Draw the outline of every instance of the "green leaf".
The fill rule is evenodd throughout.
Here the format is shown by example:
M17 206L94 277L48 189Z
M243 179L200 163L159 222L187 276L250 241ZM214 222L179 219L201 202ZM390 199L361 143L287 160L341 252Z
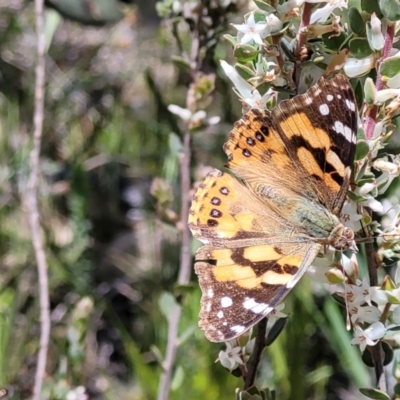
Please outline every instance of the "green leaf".
M279 335L283 329L286 324L287 320L287 318L282 318L278 319L271 329L266 339L266 346L270 346L275 340Z
M355 160L360 160L364 158L368 153L370 149L368 143L365 141L359 140L357 143L356 149Z
M392 362L393 361L394 353L393 349L388 342L384 341L381 342L382 348L382 349L385 355L383 363L384 366L386 366Z
M225 34L224 36L223 34L223 38L229 42L233 47L236 46L237 42L237 41L236 37L233 36L229 34Z
M350 27L352 31L358 35L363 36L364 36L365 32L365 25L362 17L360 13L357 8L353 7L352 6L349 10L348 15Z
M364 395L372 399L381 400L390 400L390 397L385 393L377 389L367 388L360 388L359 391Z
M174 391L178 389L182 384L184 380L184 376L185 376L184 370L180 364L176 369L174 375L172 379L171 386L171 391Z
M395 21L400 20L400 2L397 0L379 0L379 6L381 10L384 17L391 21Z
M261 0L254 0L255 3L258 7L260 9L267 12L268 13L272 13L276 12L276 9L266 2Z
M169 144L170 150L173 155L178 156L183 152L183 145L178 135L174 133L170 133L169 138Z
M160 297L158 301L159 307L163 315L168 319L172 313L178 306L178 305L174 297L171 293L167 292L163 292Z
M370 48L375 51L381 51L383 48L384 44L384 40L383 36L380 32L376 35L372 30L372 29L370 21L368 21L366 25L367 38Z
M247 62L255 60L260 52L258 49L251 45L245 44L237 44L234 49L234 56L238 61L243 62Z
M253 77L254 77L255 73L252 69L244 65L237 63L236 65L235 63L235 68L239 74L243 79L247 80Z
M379 5L377 1L365 0L361 0L361 8L362 10L367 12L367 13L371 14L375 12L378 17L381 18L383 15L379 7Z
M327 33L322 35L323 41L326 47L333 52L337 52L342 49L342 44L346 41L346 37L344 33L343 32L338 36L331 37L331 33Z
M400 73L400 57L396 56L394 57L390 57L384 60L381 65L380 70L381 74L386 78L391 78Z
M364 88L365 100L367 104L371 104L371 105L375 103L376 96L377 92L375 85L372 79L367 77L364 86Z
M182 57L174 55L171 56L172 61L177 68L183 71L190 71L191 69L190 65L188 61Z
M349 48L351 55L355 57L356 58L361 59L366 57L373 53L372 52L372 51L367 40L368 39L358 38L354 38L349 41Z

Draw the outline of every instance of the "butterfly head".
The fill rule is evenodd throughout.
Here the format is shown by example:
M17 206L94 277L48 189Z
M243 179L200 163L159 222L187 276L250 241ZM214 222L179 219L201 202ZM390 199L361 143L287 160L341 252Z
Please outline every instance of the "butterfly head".
M341 224L340 223L332 233L330 238L330 244L338 250L343 251L348 250L352 250L353 252L357 252L357 247L354 238L354 233L352 229Z

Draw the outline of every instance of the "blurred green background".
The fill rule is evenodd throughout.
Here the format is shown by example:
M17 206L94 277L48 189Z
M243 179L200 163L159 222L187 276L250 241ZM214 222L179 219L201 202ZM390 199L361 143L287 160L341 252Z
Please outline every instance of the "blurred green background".
M176 146L180 123L166 110L169 104L185 105L187 77L173 66L171 56L178 52L169 27L157 17L154 2L80 1L46 1L46 38L48 45L46 60L46 100L41 162L40 207L50 278L52 329L44 394L49 399L83 399L82 385L89 399L155 399L166 344L168 304L179 267L179 233L174 225L159 220L150 188L155 177L163 178L171 189L172 208L179 214L179 152ZM24 202L31 145L35 56L35 21L32 1L0 0L0 361L0 387L10 388L10 399L30 398L34 379L39 333L39 315L37 273ZM343 311L330 297L305 279L288 299L293 314L279 338L264 354L258 385L278 389L278 399L360 399L357 387L370 385L370 373L361 362L358 349L351 346ZM185 300L180 328L180 340L170 399L234 399L234 388L244 385L215 361L224 345L210 344L197 326L200 294L195 275ZM232 94L231 85L219 73L210 115L221 115L221 124L193 134L193 177L203 165L223 168L225 157L221 147L232 124L240 115L240 106ZM222 42L217 47L216 59L228 57L230 47Z

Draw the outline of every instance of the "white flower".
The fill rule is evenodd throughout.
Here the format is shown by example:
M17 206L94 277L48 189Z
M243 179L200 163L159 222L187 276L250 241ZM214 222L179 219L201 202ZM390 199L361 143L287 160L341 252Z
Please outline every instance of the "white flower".
M396 324L400 324L400 306L398 306L393 310L392 315L392 321Z
M316 10L316 11L312 13L310 21L311 25L312 24L317 22L321 24L324 24L332 13L336 8L347 8L347 2L344 0L331 0L323 7ZM306 1L312 3L316 2L318 1Z
M285 14L296 8L298 8L302 6L304 4L305 0L290 0L286 2L285 2L282 4L278 4L276 8L279 14Z
M363 206L368 207L375 212L382 213L383 211L383 207L381 203L382 202L380 202L371 196L367 196L367 200L364 201L359 203Z
M376 186L376 182L369 182L371 183L366 183L360 187L355 191L356 193L362 196L372 191Z
M235 87L243 98L250 97L251 97L253 89L253 86L240 76L240 75L234 67L230 65L225 61L221 59L220 63L225 73L232 82L233 83Z
M257 89L256 89L244 79L240 75L236 70L236 69L223 60L221 60L221 66L228 77L232 82L244 101L252 108L266 109L266 103L273 93L273 90L268 90L262 97Z
M384 291L380 290L380 287L370 286L368 279L364 277L362 281L358 280L356 285L347 284L346 291L346 297L352 305L359 305L365 303L372 305L372 301L380 305L385 305L387 302L387 298Z
M251 41L253 41L258 44L262 44L263 40L269 32L268 24L259 22L255 23L254 15L252 12L247 19L246 23L238 25L236 24L232 24L238 31L244 35L240 39L240 44L245 44Z
M88 399L88 395L86 394L86 390L84 386L79 386L74 389L70 390L66 395L66 400L86 400Z
M341 220L343 221L346 226L350 228L355 232L359 231L362 228L361 223L362 216L358 214L357 208L357 204L353 202L345 201L344 205L341 212L342 216Z
M359 326L357 325L354 333L354 337L351 341L351 344L355 345L359 345L362 353L365 350L366 346L373 346L377 344L378 340L384 336L386 329L384 325L380 322L375 322L366 329L364 330Z
M347 59L343 68L346 75L350 78L360 76L368 72L375 67L375 59L373 55L368 56L368 57L361 59L349 58Z
M370 28L371 26L371 33L370 44L373 50L378 51L382 50L384 46L384 37L382 33L381 26L381 22L379 18L377 18L375 12L371 14Z
M244 363L242 357L241 358L242 352L242 348L239 346L233 347L232 342L232 341L226 343L227 347L225 351L220 351L219 354L219 360L221 364L221 365L230 370L232 370L236 369L239 365ZM234 339L233 344L236 344L236 341Z
M376 94L375 100L375 104L383 103L392 98L400 96L400 89L396 89L392 88L393 89L387 89L379 90Z
M245 97L244 100L251 108L264 109L266 109L266 104L268 100L271 96L273 92L270 88L262 97L256 88L254 91L252 92L251 97Z
M355 303L349 303L348 308L351 317L350 317L353 324L357 322L360 323L373 323L378 321L381 315L381 311L377 307L371 306L362 306Z
M202 120L203 121L206 117L206 112L202 110L193 113L189 110L173 104L172 104L168 106L168 110L172 113L180 117L182 120L191 122L200 125Z
M270 15L266 16L266 21L269 29L269 33L273 33L278 32L282 29L283 25L283 24L282 20L277 17L277 16L273 14L268 14Z
M272 327L273 327L277 320L283 318L287 318L287 314L286 314L281 311L285 308L285 304L283 303L281 303L275 307L268 315L267 330L268 333Z

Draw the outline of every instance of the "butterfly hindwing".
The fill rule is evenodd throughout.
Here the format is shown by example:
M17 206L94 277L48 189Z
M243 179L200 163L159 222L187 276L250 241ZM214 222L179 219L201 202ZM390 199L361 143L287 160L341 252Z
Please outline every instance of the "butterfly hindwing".
M278 304L294 284L299 280L317 254L321 246L315 243L311 243L302 236L288 240L287 234L295 229L270 209L266 208L254 194L231 176L215 170L210 173L195 195L189 217L189 225L195 237L207 244L197 251L195 268L203 294L201 303L200 324L209 340L214 341L226 341L239 335L265 316Z

